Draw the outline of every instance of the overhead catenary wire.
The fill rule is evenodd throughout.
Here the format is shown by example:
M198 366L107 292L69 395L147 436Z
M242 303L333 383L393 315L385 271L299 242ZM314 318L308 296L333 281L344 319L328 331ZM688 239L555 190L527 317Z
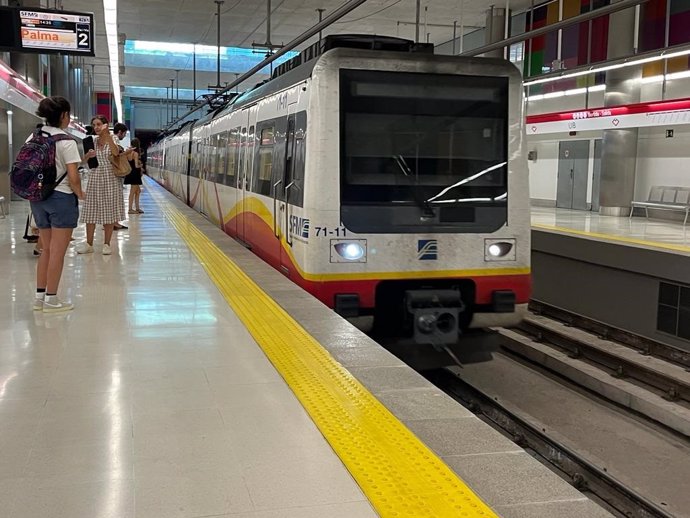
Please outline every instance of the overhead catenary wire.
M291 41L272 55L263 60L263 61L230 83L222 90L217 93L214 99L232 90L235 86L240 84L266 66L309 39L320 31L327 27L367 1L368 0L349 0L344 4L327 16L323 21L316 24L302 34ZM199 110L209 102L207 102L193 108L176 120L166 126L165 130L170 129L173 125Z
M382 8L372 13L366 15L359 18L334 22L334 24L347 24L357 22L368 18L376 15L402 2L402 0L396 0L389 5Z

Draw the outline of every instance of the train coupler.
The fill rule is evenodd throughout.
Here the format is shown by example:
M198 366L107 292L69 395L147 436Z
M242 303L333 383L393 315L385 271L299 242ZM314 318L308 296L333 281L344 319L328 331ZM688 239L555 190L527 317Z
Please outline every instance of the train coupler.
M440 350L444 344L456 344L460 332L459 327L459 315L466 309L459 290L445 289L422 289L418 290L409 290L405 292L405 300L408 313L412 316L415 342L421 344L430 344Z

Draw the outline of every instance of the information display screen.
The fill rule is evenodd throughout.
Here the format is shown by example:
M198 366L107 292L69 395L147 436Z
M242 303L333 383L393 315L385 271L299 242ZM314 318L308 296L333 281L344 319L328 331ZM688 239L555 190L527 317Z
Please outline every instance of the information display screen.
M29 49L50 50L64 52L68 51L89 54L93 54L93 16L89 14L77 14L58 11L28 10L20 10L20 35L22 48Z
M3 20L1 25L9 30L5 34L5 38L0 38L0 45L6 48L11 47L11 50L29 52L75 54L93 56L95 52L94 45L94 21L93 14L43 9L3 8L1 13Z

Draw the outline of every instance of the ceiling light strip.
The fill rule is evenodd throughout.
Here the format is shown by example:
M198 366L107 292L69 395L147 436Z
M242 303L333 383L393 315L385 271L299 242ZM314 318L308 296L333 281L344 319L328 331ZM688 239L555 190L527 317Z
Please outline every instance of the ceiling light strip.
M110 71L115 108L114 119L123 123L123 114L119 70L119 51L117 21L117 0L103 0L105 24L109 55Z
M568 73L559 73L558 75L523 82L523 86L528 86L553 82L596 73L634 66L638 66L644 64L662 60L670 59L686 55L690 55L690 49L666 53L669 50L663 51L658 55L635 59L630 59L629 61L596 67L592 67L588 69L575 71Z

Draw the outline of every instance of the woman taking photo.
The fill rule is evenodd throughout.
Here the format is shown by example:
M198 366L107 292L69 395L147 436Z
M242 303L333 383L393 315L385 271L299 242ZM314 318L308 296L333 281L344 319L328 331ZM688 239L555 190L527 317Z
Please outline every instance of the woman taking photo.
M120 149L113 139L108 126L108 120L103 116L99 115L92 119L91 124L95 133L94 144L98 165L89 171L86 189L86 199L82 209L81 222L86 223L87 235L86 242L77 246L76 250L78 254L94 253L93 244L96 224L104 226L104 243L102 251L102 255L110 255L112 252L110 244L115 224L125 218L123 190L120 178L116 177L109 157L119 155Z
M37 291L32 309L49 313L73 310L73 304L60 301L57 296L57 292L63 268L65 253L69 244L72 232L77 225L79 214L77 198L84 199L77 167L82 161L75 141L66 139L55 142L55 155L56 179L66 175L47 199L31 203L31 210L38 228L43 250L38 260L37 271ZM36 113L46 121L41 130L52 135L66 134L63 130L69 126L71 108L69 102L63 97L56 96L46 98L41 101Z

